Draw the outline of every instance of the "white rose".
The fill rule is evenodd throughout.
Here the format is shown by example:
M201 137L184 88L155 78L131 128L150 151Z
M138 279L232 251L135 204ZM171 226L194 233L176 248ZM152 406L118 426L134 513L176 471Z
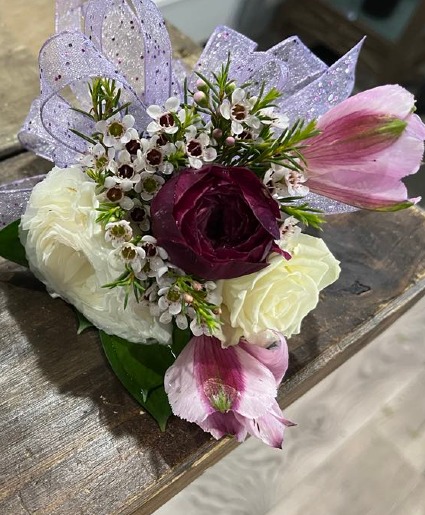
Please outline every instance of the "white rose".
M320 290L331 284L338 278L340 270L339 263L330 252L323 240L303 234L299 234L291 237L292 259L288 260L277 254L273 254L269 260L270 264L259 272L233 279L219 281L223 299L223 311L225 322L223 329L227 345L236 345L242 336L253 342L260 342L262 334L266 337L267 331L274 330L281 332L287 337L299 333L302 320L318 303Z
M115 269L110 255L113 250L112 243L105 240L105 234L100 224L96 222L98 202L95 191L95 183L89 180L79 167L74 166L66 169L54 168L41 183L37 184L33 190L25 212L21 220L20 235L32 271L47 287L52 296L59 296L73 305L89 320L97 327L107 333L119 336L133 342L148 343L153 339L163 344L171 343L171 326L160 323L150 315L149 309L130 296L126 309L124 309L125 291L121 288L106 289L101 286L115 281L122 271Z

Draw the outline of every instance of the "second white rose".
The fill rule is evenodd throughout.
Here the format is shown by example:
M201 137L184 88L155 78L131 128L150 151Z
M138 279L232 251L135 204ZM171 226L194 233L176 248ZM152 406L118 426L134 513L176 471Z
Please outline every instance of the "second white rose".
M223 329L225 336L225 345L236 345L242 336L253 342L261 341L261 334L270 331L279 331L287 337L300 332L302 320L318 303L320 291L338 279L340 271L339 263L322 240L301 233L291 238L292 257L289 261L277 254L271 256L268 266L259 272L233 279L219 281L219 287L222 293L225 322Z

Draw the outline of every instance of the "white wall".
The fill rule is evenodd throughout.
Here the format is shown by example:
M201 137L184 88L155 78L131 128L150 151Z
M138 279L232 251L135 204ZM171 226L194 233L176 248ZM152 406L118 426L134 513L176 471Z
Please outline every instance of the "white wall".
M234 25L235 16L241 6L243 6L244 0L155 0L162 12L165 18L171 22L184 33L198 43L202 43L206 41L216 26L224 24L230 26Z

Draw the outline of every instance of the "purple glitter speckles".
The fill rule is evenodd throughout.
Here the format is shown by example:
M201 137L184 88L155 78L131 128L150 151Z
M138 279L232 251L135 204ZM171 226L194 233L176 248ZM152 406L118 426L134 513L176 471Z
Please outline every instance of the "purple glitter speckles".
M300 41L298 37L294 36L285 40L268 50L267 53L285 63L288 70L287 80L281 90L284 96L288 96L292 95L307 85L326 71L328 67L317 57Z
M27 178L9 183L5 185L0 186L0 229L21 217L24 212L32 190L34 186L44 178L44 175L40 175L28 178Z
M317 78L291 96L282 98L277 102L281 111L287 115L291 123L301 118L307 121L316 119L333 107L348 97L351 93L354 85L355 71L357 60L363 41L361 41L321 75Z
M39 106L40 112L33 126L39 127L38 118L41 122L44 131L38 136L41 140L47 131L49 138L55 140L56 150L55 162L61 166L69 165L75 162L75 154L83 152L86 146L85 142L69 130L72 128L86 134L92 133L94 128L93 122L83 115L70 109L71 103L62 96L66 93L65 87L70 86L75 91L75 87L87 89L87 83L91 78L101 76L117 80L122 88L122 102L131 102L130 111L138 122L138 129L143 130L148 121L145 106L135 92L131 86L110 61L104 57L89 39L79 32L63 32L47 40L40 53L41 87L42 93L36 106ZM24 145L28 142L25 133L28 128L28 122L32 120L28 118L19 136L21 141ZM36 152L53 161L53 157L49 151L50 146L46 144L46 149L40 153L38 148ZM65 66L65 62L71 65ZM30 111L34 114L34 108Z
M162 17L156 5L150 0L57 0L56 17L57 34L48 40L40 52L40 71L41 95L33 104L19 135L21 144L62 167L75 163L77 155L85 150L85 142L71 132L71 128L86 134L93 133L94 123L87 117L74 111L70 107L89 109L87 84L94 77L114 78L122 89L122 102L132 102L129 111L136 119L135 128L140 132L144 132L150 120L145 109L152 104L162 105L172 95L181 96L184 80L188 78L189 87L193 88L197 77L195 73L190 74L181 63L172 60L170 39ZM215 29L193 71L209 76L219 70L231 54L230 75L239 84L251 82L250 93L256 94L264 82L268 88L275 87L283 93L278 103L281 112L292 122L299 118L310 120L318 117L350 95L354 82L354 73L361 42L330 68L319 59L296 37L291 37L265 52L255 52L257 43L231 29L223 26ZM345 206L336 206L334 202L315 197L313 201L327 212L346 212Z
M237 76L239 84L248 83L252 84L246 89L255 95L258 94L261 88L262 84L267 84L268 89L274 87L281 91L287 79L288 73L286 65L273 57L272 55L265 52L255 52L250 55L246 62L237 72L235 69L235 76Z
M218 72L223 64L227 61L229 54L232 56L232 60L230 70L230 76L238 79L241 74L244 73L244 69L247 62L257 46L255 42L235 31L225 26L218 26L209 39L194 69L194 71L210 77L213 72ZM192 87L196 81L197 77L193 74L188 85Z

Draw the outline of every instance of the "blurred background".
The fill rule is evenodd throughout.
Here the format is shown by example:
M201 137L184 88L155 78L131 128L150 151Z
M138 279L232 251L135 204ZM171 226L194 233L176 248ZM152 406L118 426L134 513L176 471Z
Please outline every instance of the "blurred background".
M232 27L259 43L259 49L266 49L287 37L296 34L327 64L331 64L367 35L361 54L358 66L356 88L362 90L381 84L396 83L403 85L417 96L417 112L425 118L425 0L214 0L156 0L165 17L200 45L204 44L215 27L222 24ZM412 195L425 197L425 180L418 175L406 180Z

